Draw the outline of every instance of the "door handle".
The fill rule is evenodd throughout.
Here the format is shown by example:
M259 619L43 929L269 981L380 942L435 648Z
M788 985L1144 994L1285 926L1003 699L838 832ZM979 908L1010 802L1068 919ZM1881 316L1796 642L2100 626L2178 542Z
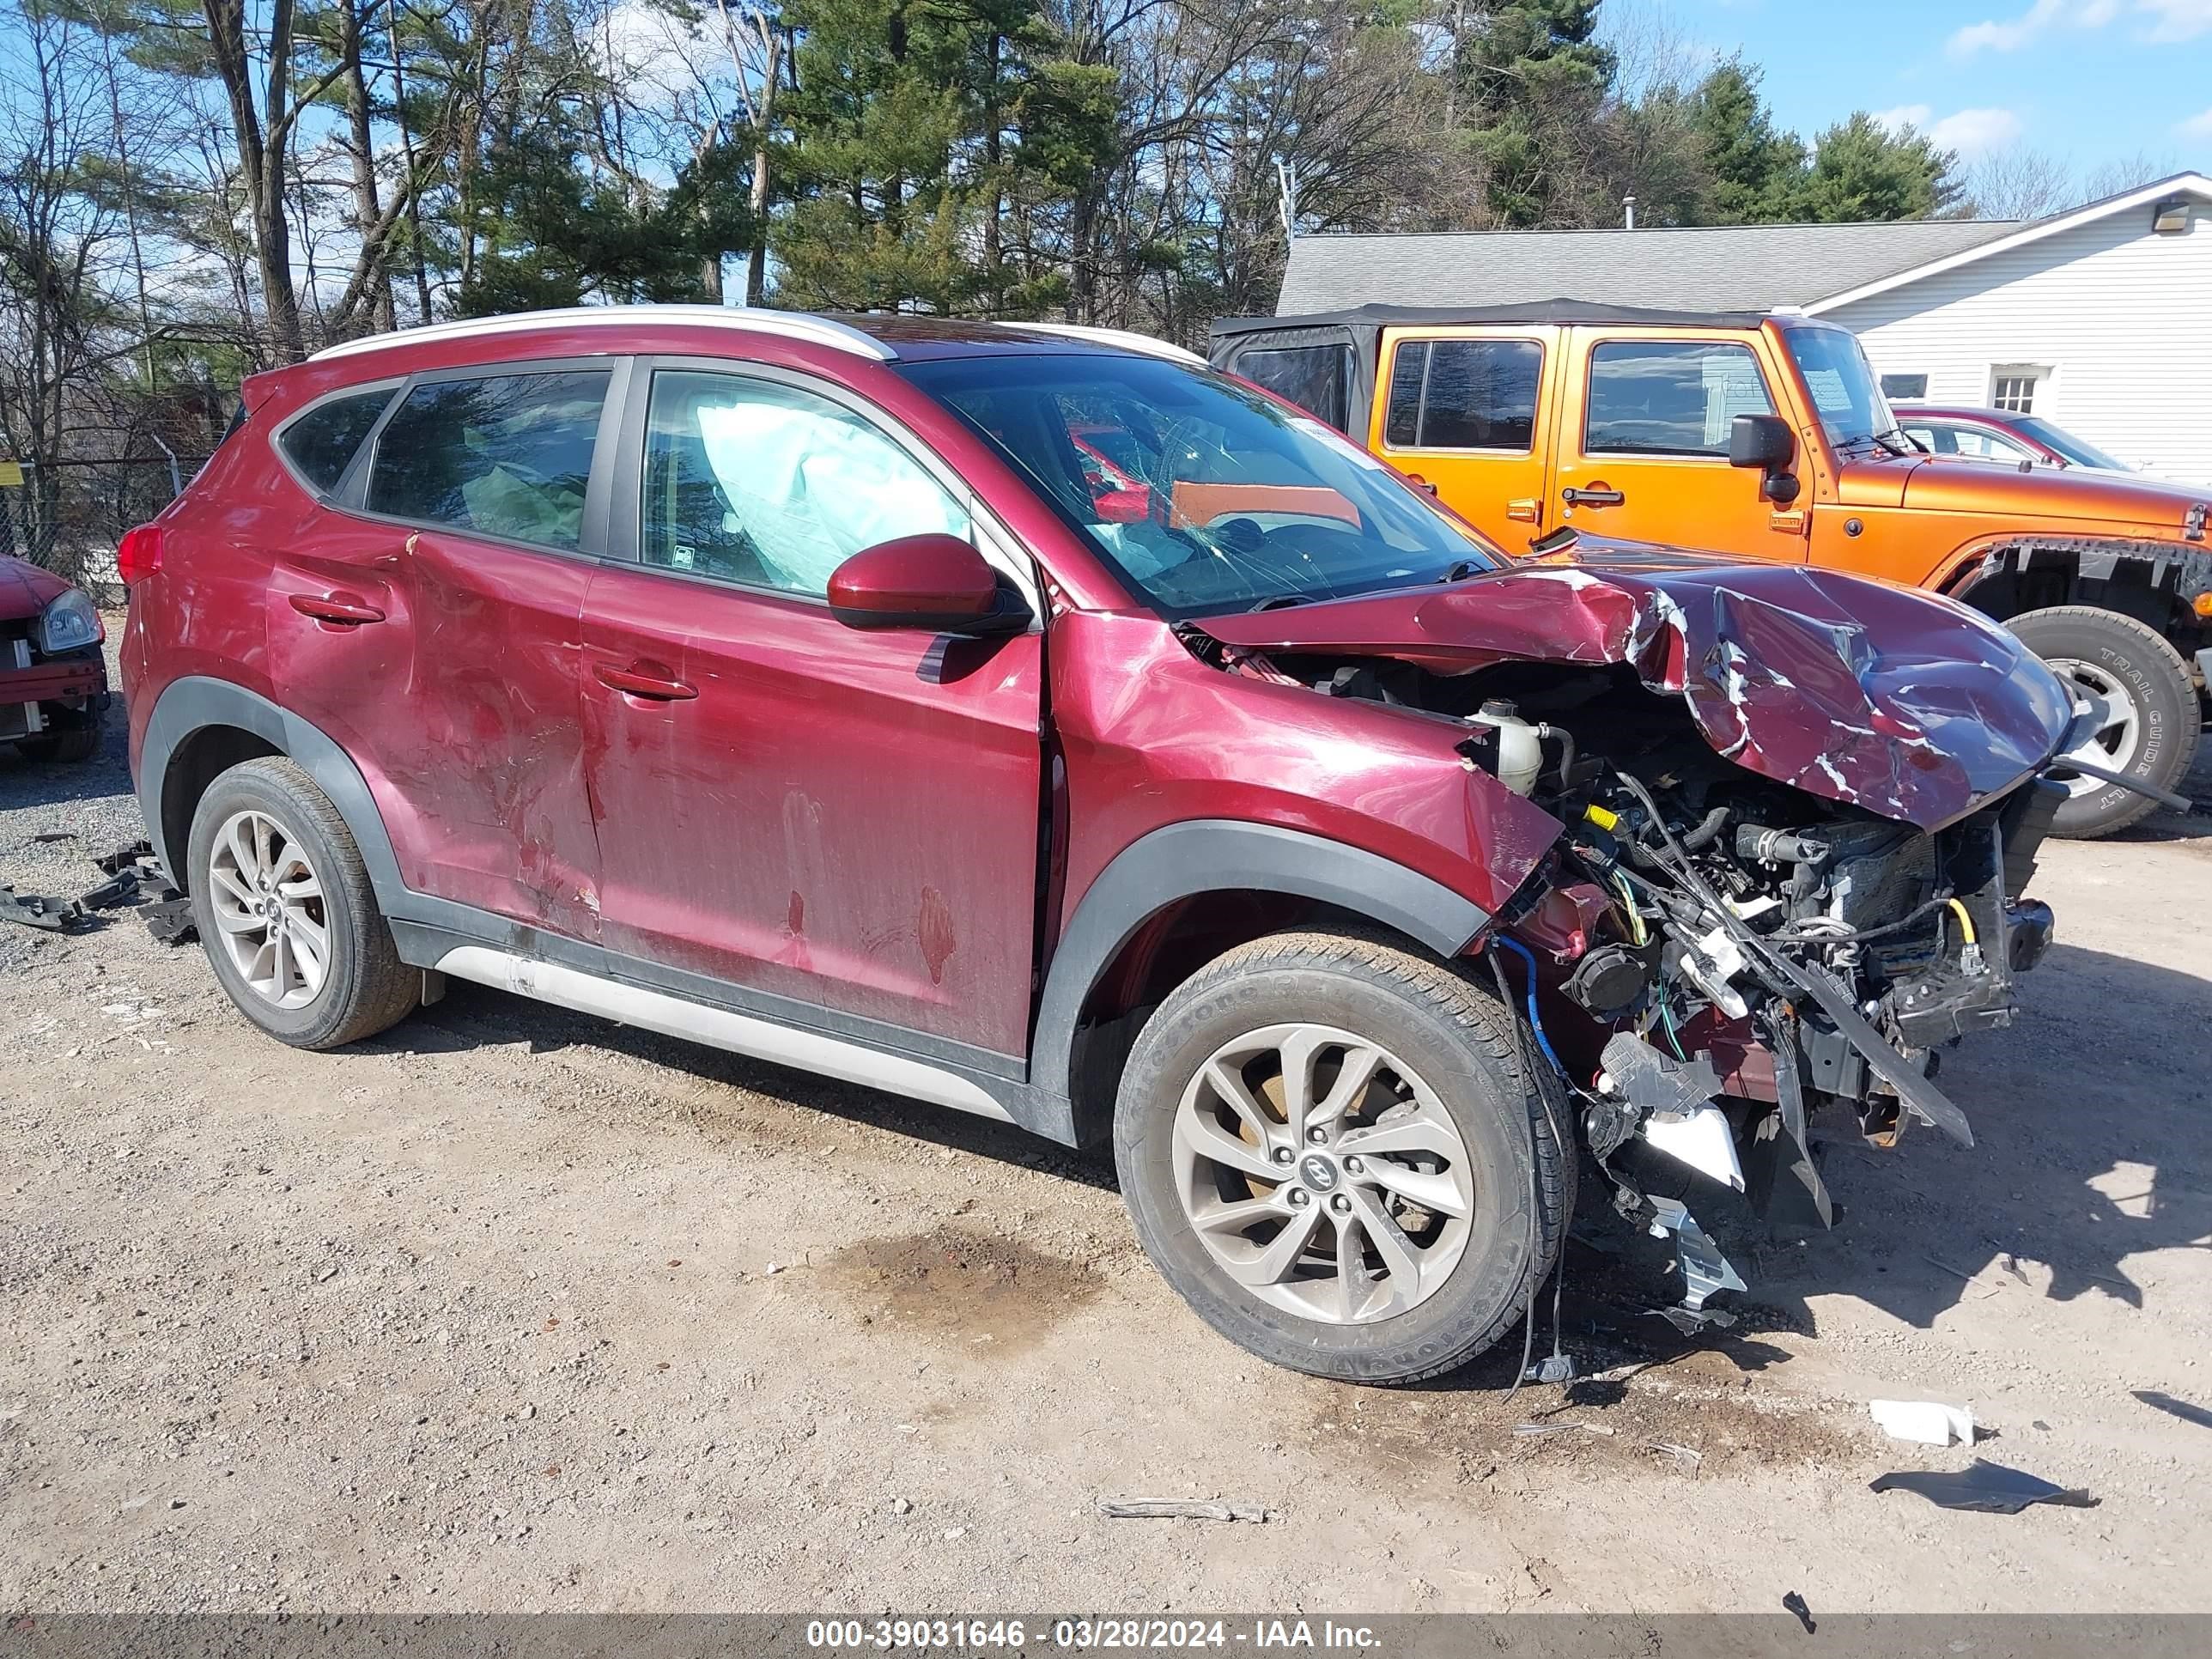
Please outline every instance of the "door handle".
M350 596L341 594L319 595L309 593L296 593L289 596L289 604L297 612L322 623L349 627L382 622L386 618L384 611Z
M1617 506L1624 503L1625 497L1621 490L1601 485L1589 488L1578 488L1569 486L1562 490L1561 499L1567 506Z
M623 695L652 701L669 702L695 699L698 694L694 685L661 672L647 672L659 665L635 664L627 668L620 669L602 665L594 669L595 675L601 684Z

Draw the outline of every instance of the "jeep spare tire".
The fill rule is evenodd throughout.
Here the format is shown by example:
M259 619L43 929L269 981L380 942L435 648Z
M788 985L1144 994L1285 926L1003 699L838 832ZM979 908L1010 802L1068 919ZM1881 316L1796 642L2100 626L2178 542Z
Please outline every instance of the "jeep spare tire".
M2187 664L2169 641L2142 621L2091 606L2069 605L2027 612L2006 623L2015 635L2083 696L2100 704L2106 716L2098 731L2075 751L2085 761L2167 790L2176 790L2193 763L2203 720ZM2132 824L2156 809L2156 801L2131 789L2077 775L2069 784L2069 796L2054 817L2052 833L2081 840L2102 836Z

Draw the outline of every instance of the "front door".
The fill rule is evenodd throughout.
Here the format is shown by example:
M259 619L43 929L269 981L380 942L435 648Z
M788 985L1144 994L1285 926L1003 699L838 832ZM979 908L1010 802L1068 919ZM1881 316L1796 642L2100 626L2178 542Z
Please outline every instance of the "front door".
M1435 489L1440 499L1509 552L1520 553L1548 527L1546 499L1548 438L1553 419L1553 360L1561 331L1546 328L1431 331L1387 331L1377 381L1386 390L1374 414L1369 447L1392 464Z
M583 702L602 862L603 940L610 951L771 1000L764 1011L803 1023L874 1022L1011 1055L1024 1052L1036 946L1041 800L1042 634L963 642L915 630L855 631L827 609L827 578L846 556L882 540L925 532L975 534L964 494L887 424L829 388L780 376L665 366L656 368L625 454L637 477L635 562L601 567L586 596Z
M1579 327L1570 335L1569 417L1561 423L1553 493L1554 523L1597 535L1663 544L1731 556L1798 562L1805 558L1809 493L1784 512L1763 495L1759 471L1732 467L1727 459L1732 420L1739 414L1772 414L1778 410L1759 354L1743 339L1686 338L1675 332L1640 337Z

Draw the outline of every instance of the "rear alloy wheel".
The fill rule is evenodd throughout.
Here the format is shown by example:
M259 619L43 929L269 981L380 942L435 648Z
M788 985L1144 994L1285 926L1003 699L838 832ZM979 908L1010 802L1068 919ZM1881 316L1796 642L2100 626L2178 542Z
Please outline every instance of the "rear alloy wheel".
M2027 613L2007 623L2013 632L2075 689L2077 702L2097 710L2097 726L2072 752L2083 762L2167 789L2176 789L2192 763L2203 720L2188 666L2168 641L2146 624L2128 617L2090 606L2063 606ZM2077 774L2053 820L2053 834L2087 840L2114 833L2156 811L2157 802L2129 788Z
M1513 1016L1449 967L1376 939L1309 933L1280 935L1229 951L1170 994L1139 1033L1123 1076L1114 1127L1117 1170L1141 1243L1165 1278L1213 1328L1262 1358L1318 1376L1376 1383L1411 1382L1460 1366L1510 1331L1557 1255L1571 1200L1571 1162L1554 1139L1567 1117L1522 1075Z
M420 975L401 962L350 832L337 809L295 762L276 757L244 762L216 778L195 811L186 862L195 923L216 975L235 1005L261 1030L296 1048L334 1048L385 1030L413 1009L419 1000Z

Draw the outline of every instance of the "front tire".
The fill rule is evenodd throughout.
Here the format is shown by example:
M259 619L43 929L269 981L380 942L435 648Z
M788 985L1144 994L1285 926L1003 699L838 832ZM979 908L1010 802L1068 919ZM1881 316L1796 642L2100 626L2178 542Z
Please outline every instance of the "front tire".
M2176 790L2192 764L2202 726L2202 715L2188 665L2167 640L2141 621L2092 606L2050 607L2014 617L2005 625L2080 692L2102 703L2109 717L2078 752L2081 759L2167 790ZM2053 819L2052 833L2062 837L2094 840L2133 824L2156 809L2157 802L2130 789L2077 775Z
M1450 968L1381 940L1318 933L1276 935L1227 952L1170 994L1138 1036L1121 1081L1113 1137L1121 1188L1143 1246L1164 1278L1220 1334L1270 1363L1337 1380L1381 1384L1411 1382L1460 1367L1510 1332L1557 1257L1572 1203L1572 1154L1554 1136L1571 1133L1564 1103L1522 1072L1514 1016Z
M218 979L240 1012L264 1031L295 1048L335 1048L388 1029L419 1003L420 976L401 961L350 832L336 808L302 769L287 757L265 757L243 763L218 775L198 805L190 836L187 866L196 927Z

